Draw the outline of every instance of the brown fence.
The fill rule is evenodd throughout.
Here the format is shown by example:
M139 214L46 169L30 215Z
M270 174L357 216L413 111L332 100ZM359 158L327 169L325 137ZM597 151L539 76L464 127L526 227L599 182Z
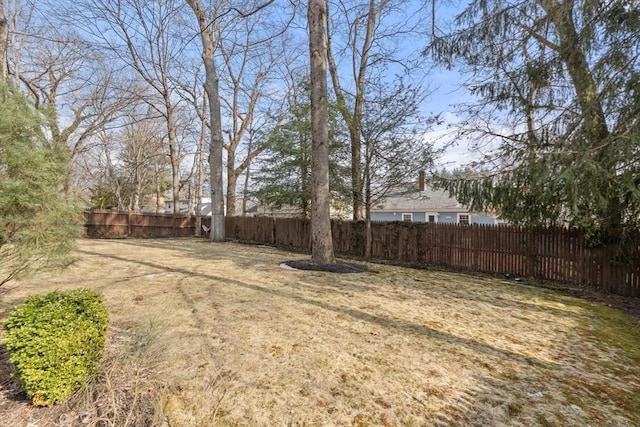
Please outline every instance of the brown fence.
M613 244L592 248L588 246L583 232L578 229L552 228L529 228L510 226L496 226L443 224L393 223L371 223L371 258L424 266L435 266L467 271L509 275L585 286L620 295L640 297L640 232L628 239L634 243L626 245L624 249ZM270 244L296 250L309 251L310 226L308 220L241 217L226 217L226 238L249 242ZM364 256L366 224L347 221L335 221L331 223L335 253L360 257Z
M188 215L180 215L133 212L124 212L105 210L93 210L84 212L85 225L84 234L88 237L104 237L108 238L123 237L149 238L154 237L172 237L193 236L195 232L195 217ZM202 222L207 228L210 224L210 218L202 218Z
M435 266L466 271L511 275L590 287L614 294L640 297L640 231L626 240L634 242L623 247L613 244L592 248L588 246L583 232L578 229L550 228L530 228L507 226L401 223L371 223L371 258L421 266ZM168 214L146 214L130 212L88 211L85 215L85 234L89 237L150 237L193 236L195 232L195 218L191 216L175 216ZM271 245L298 251L310 251L310 224L308 220L289 218L247 217L226 217L225 230L227 239ZM337 254L363 257L365 253L366 229L364 222L332 221L333 246ZM210 227L210 218L201 218L206 227Z

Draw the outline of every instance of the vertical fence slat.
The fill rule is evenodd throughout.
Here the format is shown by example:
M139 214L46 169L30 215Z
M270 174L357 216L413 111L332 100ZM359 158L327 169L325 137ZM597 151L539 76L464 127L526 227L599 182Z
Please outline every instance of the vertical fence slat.
M607 292L636 297L640 296L640 230L631 233L624 248L614 242L600 247L588 247L583 231L578 229L475 225L396 223L370 223L371 258L409 263L417 265L444 267L495 274L507 273L538 279L592 287ZM193 236L195 232L195 218L187 215L156 214L94 210L84 212L84 234L89 237L150 237ZM228 239L282 246L288 249L306 251L310 249L310 222L306 219L262 217L226 217L225 230ZM362 257L364 253L366 227L365 222L333 221L332 228L335 253ZM210 218L202 217L202 225L210 227ZM613 242L621 237L613 233Z

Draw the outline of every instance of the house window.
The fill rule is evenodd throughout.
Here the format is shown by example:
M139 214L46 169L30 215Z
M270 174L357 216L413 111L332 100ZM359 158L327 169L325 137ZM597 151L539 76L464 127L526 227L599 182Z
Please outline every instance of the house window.
M436 223L437 221L437 216L434 214L428 214L427 217L427 222L430 223Z
M402 221L407 222L413 222L413 214L411 213L403 213L402 216Z
M470 218L468 214L458 214L458 222L459 224L468 225L470 224Z

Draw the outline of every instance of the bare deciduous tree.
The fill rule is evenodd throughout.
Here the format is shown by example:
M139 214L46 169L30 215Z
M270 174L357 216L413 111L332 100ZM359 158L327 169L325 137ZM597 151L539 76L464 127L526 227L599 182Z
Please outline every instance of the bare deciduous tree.
M285 92L278 93L280 100L274 100L272 96L274 74L279 71L277 65L285 59L284 47L272 39L262 26L258 25L263 18L258 14L238 21L224 30L231 35L223 40L220 34L220 49L224 63L225 86L222 95L222 100L229 112L229 126L225 129L228 139L224 146L227 153L227 190L226 194L227 208L227 215L236 215L236 194L237 180L255 158L263 152L266 144L248 144L252 137L250 129L255 129L261 116L266 116L271 123L269 127L273 130L282 119L286 96Z
M312 147L312 190L311 213L311 232L312 262L319 264L330 264L335 263L332 239L330 216L329 169L328 110L327 87L327 33L326 29L327 17L326 1L322 0L309 0L308 7L309 45L311 69L311 125Z
M179 17L182 11L182 2L177 0L150 2L139 0L115 0L106 2L95 0L86 0L75 3L69 9L69 13L75 20L83 23L83 29L95 44L101 45L105 51L126 66L126 70L132 71L139 81L143 81L151 96L145 99L148 105L164 118L166 129L169 155L172 171L172 195L175 213L179 213L180 197L180 144L176 113L178 100L172 76L184 47L184 41L174 36L178 31Z
M96 142L82 157L83 162L93 163L87 167L90 172L91 206L98 208L116 207L120 210L138 211L154 202L157 211L162 211L161 194L168 186L170 174L170 163L165 151L166 135L163 131L164 119L154 116L153 111L143 104L139 104L137 109L124 119L118 129L106 129L95 136Z
M211 241L224 241L225 237L224 218L224 208L222 163L223 145L220 101L219 90L219 79L215 61L215 52L218 42L216 32L213 26L218 16L218 11L214 10L208 15L200 0L185 0L191 8L198 22L198 26L202 47L202 58L205 69L205 80L204 87L208 99L210 122L210 150L209 155L212 217L210 233L209 237Z
M419 29L425 26L414 17L419 15L414 6L420 8L424 5L397 4L394 0L343 0L337 3L337 12L326 18L340 27L334 38L332 31L328 31L328 61L332 84L338 105L349 132L351 147L351 167L353 216L353 220L364 220L364 212L363 187L364 183L362 163L363 159L362 142L363 111L367 102L367 89L370 84L372 70L385 70L380 77L385 78L393 74L389 69L390 64L404 71L415 69L414 59L419 55L418 42L413 50L406 48L411 44L406 40L419 35ZM345 64L338 63L339 56L345 59ZM404 42L406 46L401 50L398 45ZM340 46L334 49L338 41Z
M68 164L64 185L67 196L78 190L74 184L76 161L97 133L120 117L134 97L134 91L116 93L113 89L118 85L132 87L129 83L122 83L122 79L115 77L117 73L97 50L86 44L73 29L52 28L44 22L33 19L34 10L27 10L16 0L11 3L11 9L9 49L11 58L6 62L9 75L24 87L31 96L35 106L42 113L51 143L68 150Z
M209 129L208 116L208 103L205 95L202 78L202 67L197 65L195 62L199 64L201 60L194 58L194 63L184 63L182 64L184 68L182 75L184 81L180 82L180 95L191 107L192 112L195 114L195 119L187 119L191 124L191 130L196 142L194 146L195 150L192 167L191 176L194 183L194 189L192 197L189 198L189 212L194 212L196 221L195 235L200 237L202 229L202 206L204 191L206 162L205 161L205 152L208 148L207 140Z

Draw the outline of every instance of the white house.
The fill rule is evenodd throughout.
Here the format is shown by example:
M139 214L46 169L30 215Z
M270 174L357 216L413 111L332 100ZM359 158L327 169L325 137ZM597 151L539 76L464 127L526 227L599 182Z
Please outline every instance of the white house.
M208 197L203 197L201 203L201 216L211 216L211 199ZM180 202L180 213L186 214L189 213L189 200L183 198ZM164 213L173 213L174 205L172 200L166 200L165 204Z

